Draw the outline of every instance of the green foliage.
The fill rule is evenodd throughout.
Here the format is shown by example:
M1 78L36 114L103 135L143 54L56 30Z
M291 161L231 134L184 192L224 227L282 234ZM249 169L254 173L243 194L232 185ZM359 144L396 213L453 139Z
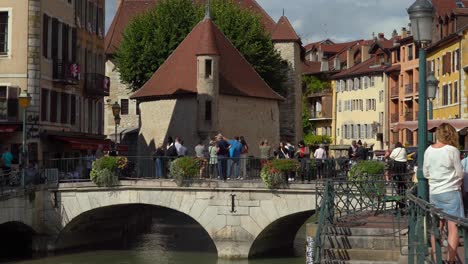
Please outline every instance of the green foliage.
M303 109L302 113L302 117L303 131L305 135L311 133L313 127L309 119L311 119L310 108L307 102L307 96L314 93L321 92L325 90L330 88L330 82L320 80L317 76L302 76L303 89L302 108Z
M309 106L307 102L307 96L303 95L302 100L302 122L303 130L304 134L309 134L313 127L311 122L310 121L311 115L309 110Z
M91 181L95 183L98 186L112 186L116 185L119 181L119 176L122 169L127 168L128 162L126 158L122 157L117 157L105 156L95 161L94 160L90 175Z
M189 180L194 178L199 175L202 164L202 160L198 158L194 157L181 157L171 162L170 169L170 176L174 179L178 186L181 186Z
M289 159L275 159L267 162L264 166L261 171L260 175L266 186L270 189L276 189L287 184L284 174L290 172L295 172L299 169L300 165L297 160Z
M316 135L311 133L304 135L304 141L306 145L311 145L326 144L330 144L331 142L332 141L330 136L323 135Z
M368 180L368 177L371 176L379 175L383 175L385 167L385 164L382 162L371 160L366 160L356 163L358 164L353 165L349 172L348 179L352 181L357 181Z
M139 89L152 75L177 47L194 27L198 23L204 18L204 6L192 4L193 0L165 0L159 1L156 7L133 19L125 30L121 44L116 55L116 66L124 83L128 84L133 91ZM270 37L264 30L260 16L247 9L242 9L236 4L230 1L216 0L211 3L211 14L213 20L232 43L243 55L265 81L277 92L283 92L283 84L287 77L287 63L283 61L274 47Z
M383 162L370 160L364 160L366 161L361 161L351 167L348 176L348 180L353 181L359 189L361 194L369 198L371 201L375 198L380 199L385 193L385 186L384 175L385 165Z
M319 77L313 76L308 76L306 75L302 77L303 85L303 92L306 96L307 95L314 93L321 92L325 90L330 88L330 83L327 81L323 81L318 78Z

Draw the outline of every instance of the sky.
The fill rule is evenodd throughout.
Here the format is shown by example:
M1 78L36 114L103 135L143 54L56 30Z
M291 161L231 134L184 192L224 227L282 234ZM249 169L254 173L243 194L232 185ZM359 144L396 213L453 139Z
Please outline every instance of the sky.
M383 32L386 37L390 37L393 30L396 29L399 33L402 27L408 27L409 19L406 10L414 1L412 0L257 0L260 5L266 10L276 22L284 12L290 21L304 44L329 38L330 39L337 42L343 42L358 39L370 39L373 33L377 34ZM111 23L116 11L116 0L106 0L106 30Z

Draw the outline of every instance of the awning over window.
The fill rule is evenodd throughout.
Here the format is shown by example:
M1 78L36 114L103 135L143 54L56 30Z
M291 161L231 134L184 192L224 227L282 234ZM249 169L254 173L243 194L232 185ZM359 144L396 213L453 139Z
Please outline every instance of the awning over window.
M16 131L16 129L20 126L18 125L0 125L0 133L10 133Z
M112 141L108 139L87 139L70 137L58 136L57 135L56 139L66 142L70 144L72 149L79 150L97 150L100 144L101 145L102 145L104 151L108 151L112 149ZM118 151L124 152L128 151L128 146L124 145L117 145Z
M433 132L438 127L442 124L446 123L451 125L458 131L463 130L463 129L468 127L468 120L462 119L450 119L446 120L428 120L428 130ZM418 121L405 121L407 122L403 122L395 123L393 127L392 126L392 131L396 132L400 130L407 129L412 131L416 131L418 128Z

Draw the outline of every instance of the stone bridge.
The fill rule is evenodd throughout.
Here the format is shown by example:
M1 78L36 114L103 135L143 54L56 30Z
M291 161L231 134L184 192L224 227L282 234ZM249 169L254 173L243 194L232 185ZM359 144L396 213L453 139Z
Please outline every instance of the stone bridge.
M139 181L121 181L119 186L110 188L98 187L91 183L62 183L57 187L37 191L24 196L0 201L0 226L16 223L31 231L33 235L31 243L34 251L56 250L80 246L102 238L102 229L113 224L120 229L127 229L140 224L148 207L171 209L189 217L204 229L214 243L219 257L226 258L243 258L292 247L296 233L308 218L314 214L316 205L314 185L292 184L288 189L268 190L263 183L231 182L221 182L217 181L194 183L187 187L179 187L171 180L141 180ZM94 229L92 225L104 220L106 225ZM136 211L131 218L124 212Z

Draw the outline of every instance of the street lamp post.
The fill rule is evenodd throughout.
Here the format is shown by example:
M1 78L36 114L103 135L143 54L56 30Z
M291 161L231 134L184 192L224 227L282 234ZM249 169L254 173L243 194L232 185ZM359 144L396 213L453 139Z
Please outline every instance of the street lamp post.
M407 11L408 12L411 23L412 32L415 43L420 46L419 53L419 101L418 124L418 168L417 173L418 185L417 192L419 197L427 201L428 199L428 182L423 173L424 152L427 146L427 105L426 82L426 52L425 48L432 42L432 25L434 9L431 3L426 0L416 0Z
M121 108L117 101L112 106L112 110L114 118L115 124L115 135L114 150L113 148L114 153L117 153L117 128L119 124L120 126L120 119L121 121L120 114Z
M20 95L18 99L19 105L23 110L22 119L23 126L22 135L22 154L21 163L22 167L21 176L21 185L23 188L25 184L26 160L27 147L26 144L26 113L27 109L30 105L31 101L31 97L27 91L23 90Z
M435 78L434 73L435 72L430 72L427 78L427 97L429 100L429 120L433 120L433 100L434 100L436 96L436 92L438 87L439 81ZM433 142L433 133L429 133L428 138L429 142Z

